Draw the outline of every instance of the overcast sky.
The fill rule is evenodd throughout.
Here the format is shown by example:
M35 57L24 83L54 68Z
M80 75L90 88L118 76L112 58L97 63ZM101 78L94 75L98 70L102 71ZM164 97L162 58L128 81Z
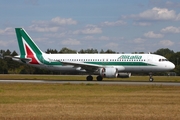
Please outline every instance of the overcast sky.
M180 51L180 0L0 0L0 49L5 49L16 50L19 54L19 50L15 34L14 28L19 27L23 27L40 48L45 52L48 48L60 50L63 47L67 47L74 50L93 48L100 51L101 49L105 50L110 49L117 52L123 52L127 53L136 52L154 52L161 48L168 48L175 51L175 52Z

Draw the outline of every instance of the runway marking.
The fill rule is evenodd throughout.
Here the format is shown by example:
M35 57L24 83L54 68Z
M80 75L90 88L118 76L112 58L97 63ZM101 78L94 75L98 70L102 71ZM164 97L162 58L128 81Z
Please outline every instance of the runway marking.
M134 82L130 81L132 82L128 81L127 82L123 81L67 81L63 80L65 81L61 80L0 80L0 83L47 83L52 84L50 83L55 84L55 83L58 84L93 84L108 85L156 85L171 86L180 86L180 82Z

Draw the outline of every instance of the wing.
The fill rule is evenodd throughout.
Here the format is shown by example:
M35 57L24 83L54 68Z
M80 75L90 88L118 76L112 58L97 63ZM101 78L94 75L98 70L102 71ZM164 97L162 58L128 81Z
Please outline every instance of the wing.
M98 70L98 68L102 68L103 66L95 64L86 63L82 62L72 62L62 61L58 61L60 62L64 65L72 65L76 68L77 67L81 67L82 71L83 69L89 72L96 72L94 71Z
M49 58L48 57L49 61L54 62L59 62L63 64L61 65L67 66L65 65L70 65L74 67L75 68L79 68L80 66L81 70L86 70L88 72L94 72L98 70L98 68L102 68L104 66L95 64L81 62L67 61L54 60Z

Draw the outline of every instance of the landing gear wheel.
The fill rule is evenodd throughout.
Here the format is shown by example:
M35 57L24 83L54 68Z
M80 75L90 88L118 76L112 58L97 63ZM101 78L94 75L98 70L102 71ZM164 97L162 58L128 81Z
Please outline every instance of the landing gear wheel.
M152 82L153 82L154 79L153 78L152 73L149 73L149 81Z
M152 82L153 82L154 79L153 78L149 78L149 81Z
M102 76L98 76L96 77L97 81L102 81L103 77Z
M90 75L86 77L87 82L88 81L92 81L93 79L94 78Z

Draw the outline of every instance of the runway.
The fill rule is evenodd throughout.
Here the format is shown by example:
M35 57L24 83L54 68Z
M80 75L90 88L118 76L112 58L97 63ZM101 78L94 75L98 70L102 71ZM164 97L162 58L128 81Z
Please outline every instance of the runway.
M136 82L129 81L125 82L127 81L109 81L111 80L107 81L73 81L67 80L69 81L65 80L67 81L63 80L0 80L0 83L37 83L35 84L41 83L56 84L93 84L108 85L156 85L171 86L180 86L180 82L144 82L134 81Z

